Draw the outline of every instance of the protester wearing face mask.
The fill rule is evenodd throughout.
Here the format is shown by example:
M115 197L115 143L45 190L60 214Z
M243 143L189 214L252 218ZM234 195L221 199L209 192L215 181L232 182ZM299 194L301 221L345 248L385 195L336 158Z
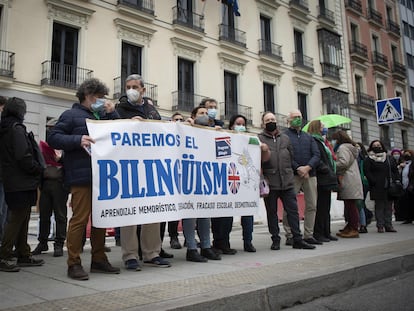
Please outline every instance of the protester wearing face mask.
M414 150L404 150L402 154L402 160L404 164L402 171L402 182L404 190L404 194L400 200L400 208L401 216L403 221L402 224L411 224L414 219L414 211L413 207L414 195L414 165L411 164L414 158Z
M103 105L101 100L110 90L98 79L93 78L85 80L79 87L76 94L80 103L75 103L71 108L63 113L49 135L48 143L52 148L64 151L63 165L65 169L64 179L66 185L70 186L70 191L72 195L72 215L67 232L68 266L68 277L78 280L86 280L90 277L84 270L81 264L82 239L92 211L92 172L90 155L83 149L90 147L94 140L88 133L85 119L118 119L119 115L115 110L115 105L110 101L106 101ZM109 262L104 250L106 229L92 227L91 232L91 272L110 273L116 274L120 273L120 269L112 266Z
M391 232L396 232L392 225L392 198L388 196L387 191L391 177L394 180L400 178L395 161L391 161L387 155L387 151L384 144L379 140L373 140L370 144L368 150L368 156L364 162L364 173L368 180L370 188L370 199L375 201L375 214L377 229L378 233Z
M217 109L217 101L214 99L210 98L206 98L201 101L201 102L199 106L207 109L207 114L210 120L210 126L212 123L215 127L219 128L223 128L224 124L224 122L220 120L216 119L218 110Z
M403 168L403 165L401 165L404 161L402 155L401 150L397 149L393 149L390 154L390 161L394 163L397 167L400 176ZM400 206L400 198L394 198L393 201L393 209L396 222L397 221L402 221L402 219L399 204Z

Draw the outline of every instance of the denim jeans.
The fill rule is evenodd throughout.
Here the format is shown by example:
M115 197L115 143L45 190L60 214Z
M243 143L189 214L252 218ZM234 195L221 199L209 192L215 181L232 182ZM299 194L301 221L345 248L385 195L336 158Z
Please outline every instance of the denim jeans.
M247 242L251 242L252 240L253 227L254 221L254 217L252 216L242 216L241 219L242 231L243 241Z
M199 235L201 248L211 248L210 235L210 218L200 218L196 219L192 218L190 219L182 219L183 231L187 245L187 249L196 249L197 245L195 239L195 235L196 223L197 225L197 230Z

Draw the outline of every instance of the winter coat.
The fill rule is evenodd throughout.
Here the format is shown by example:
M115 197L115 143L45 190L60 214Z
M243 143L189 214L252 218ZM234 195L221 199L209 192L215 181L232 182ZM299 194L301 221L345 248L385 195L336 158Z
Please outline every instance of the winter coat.
M385 161L376 161L369 156L364 160L364 173L368 180L370 192L370 200L389 200L387 193L387 189L389 185L390 171L391 169L391 176L393 180L400 179L397 166L395 161L391 161L389 157L385 155ZM372 156L372 153L369 154Z
M144 119L148 119L161 120L161 116L156 109L153 104L150 103L150 99L145 97L143 99L145 104L141 105L133 105L129 103L127 96L123 96L119 99L119 103L116 108L116 109L122 119L129 119L136 116L142 117Z
M63 163L65 174L65 184L69 186L76 185L90 185L92 181L91 159L89 154L81 147L81 140L83 135L89 135L86 124L86 119L97 119L93 113L87 108L79 103L75 103L72 108L63 112L58 121L51 131L48 140L50 147L64 151ZM119 114L115 111L109 114L104 113L99 116L100 120L119 119Z
M344 143L339 146L336 152L337 159L336 162L337 174L340 178L341 181L338 189L338 193L337 200L352 200L363 199L363 189L357 160L358 154L358 148L349 143Z
M287 135L278 133L275 137L264 131L258 135L261 142L266 143L269 147L271 154L270 159L267 161L262 163L262 167L263 175L265 176L269 183L270 190L286 190L294 187L294 176L292 167L293 153L293 148Z
M326 152L326 147L325 149L324 143L316 138L314 138L318 147L320 154L320 163L316 169L317 183L318 187L325 190L334 190L338 188L337 178L334 167L329 158Z
M304 166L308 165L312 167L311 171L309 173L310 177L316 176L316 168L319 164L320 160L320 153L315 141L311 135L305 132L301 131L298 132L295 128L290 128L285 131L285 133L289 138L291 142L294 152L293 164L294 174L297 174L297 167Z

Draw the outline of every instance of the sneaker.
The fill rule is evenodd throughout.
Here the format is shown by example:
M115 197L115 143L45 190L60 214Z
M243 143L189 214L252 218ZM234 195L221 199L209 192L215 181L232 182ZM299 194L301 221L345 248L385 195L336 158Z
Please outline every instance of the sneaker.
M0 262L0 271L9 272L16 272L20 271L20 270L19 266L18 266L13 263L8 261L9 260L1 259Z
M63 246L59 245L55 245L54 248L53 258L54 257L62 257L63 255Z
M120 273L120 269L116 267L114 267L107 261L103 261L101 262L92 262L91 265L90 272L93 273L99 273L114 274L118 274Z
M166 260L165 260L161 257L158 256L148 261L144 261L144 264L149 265L156 267L164 268L171 267L171 263Z
M138 261L135 259L130 259L125 262L125 267L128 271L129 270L141 271L141 268Z
M285 245L290 246L294 245L293 244L293 238L287 238L286 241Z
M21 267L42 266L45 263L44 260L40 259L35 259L34 257L30 256L28 257L21 257L17 259L17 265Z
M186 258L187 261L198 262L208 262L207 258L204 257L200 255L196 249L187 249Z
M89 277L88 273L85 272L82 266L83 265L77 264L70 266L68 268L67 276L71 278L77 280L88 280L89 278Z
M165 258L174 258L174 255L166 252L165 250L161 248L160 257Z
M32 255L39 255L43 252L49 251L48 250L48 244L46 243L39 243L36 247L32 252Z
M177 237L172 237L170 241L170 245L172 249L181 249L182 247Z
M201 249L201 256L202 256L208 259L213 260L221 260L221 256L213 251L211 248L203 248L205 249Z

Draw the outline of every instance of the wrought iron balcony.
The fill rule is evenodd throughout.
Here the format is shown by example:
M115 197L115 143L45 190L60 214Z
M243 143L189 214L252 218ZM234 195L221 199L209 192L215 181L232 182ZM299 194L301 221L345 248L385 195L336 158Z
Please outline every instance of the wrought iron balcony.
M0 76L6 77L13 78L14 70L14 61L15 53L2 50L0 50Z
M145 91L144 96L147 97L151 98L154 104L154 105L158 106L158 86L150 83L144 82ZM121 77L117 77L113 79L114 81L114 89L113 98L116 99L120 98L123 93L124 95L124 90L123 85L121 79Z
M224 24L220 24L219 27L219 40L222 40L230 42L239 45L243 47L246 47L246 32L239 30Z
M392 74L395 79L404 80L406 77L406 69L404 65L400 63L394 61L392 64Z
M192 93L190 93L179 91L175 91L172 93L173 99L172 111L178 111L176 110L187 112L192 112L193 109L199 105L202 100L203 99L208 97L206 96L200 95Z
M295 53L295 52L291 55L293 55L293 66L302 68L312 72L314 71L313 63L313 59L301 53Z
M197 14L186 9L178 6L174 6L176 7L173 7L173 24L178 24L186 27L191 28L200 32L204 32L204 16Z
M391 35L392 34L393 34L399 37L400 35L400 29L399 24L391 20L388 20L387 23L387 29Z
M414 121L413 115L413 111L412 110L407 108L403 108L404 118L404 120L408 120L412 122Z
M319 7L319 14L318 18L326 21L329 23L334 25L335 23L335 17L334 12L328 9Z
M154 15L154 7L153 0L118 0L118 5L124 5L130 7L131 9L135 9L146 13L152 15Z
M273 43L269 40L267 40L259 39L259 54L262 55L266 55L281 61L282 59L282 54L281 45L278 45Z
M380 70L384 70L382 71L388 70L388 60L386 56L376 51L375 51L373 52L372 53L372 62L375 69Z
M368 55L367 46L357 41L352 40L350 44L350 49L351 57L358 58L363 62L367 61Z
M93 71L88 69L77 67L72 65L68 65L50 61L44 61L42 64L42 72L41 85L47 85L65 88L72 89L76 89L87 79L92 78Z
M380 26L382 26L382 14L374 9L372 8L368 8L367 11L367 16L369 21Z
M375 107L374 106L375 101L374 97L371 96L367 94L361 92L357 92L356 95L355 102L357 105L365 107L370 109Z
M325 77L332 78L336 80L340 80L340 67L337 66L332 64L326 63L321 63L322 69L322 73L323 77Z
M290 6L294 6L298 7L303 10L309 11L309 7L308 2L307 0L290 0L289 3Z
M219 104L221 105L219 106L224 107L224 114L221 114L221 120L228 120L233 116L239 114L240 114L246 117L247 122L248 126L252 124L252 107L250 107L242 105L237 105L237 103L231 102L227 102L223 103L223 102Z
M360 0L346 0L346 1L345 5L347 9L350 9L356 13L361 14L362 14L362 4Z

